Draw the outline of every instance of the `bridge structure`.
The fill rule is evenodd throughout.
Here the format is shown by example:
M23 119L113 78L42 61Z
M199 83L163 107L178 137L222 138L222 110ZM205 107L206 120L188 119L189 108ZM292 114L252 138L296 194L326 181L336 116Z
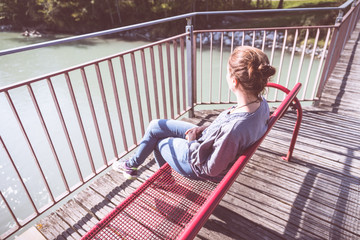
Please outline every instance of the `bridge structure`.
M310 105L304 108L303 121L291 163L284 163L280 158L286 150L291 137L295 113L287 113L273 129L199 233L196 239L360 239L360 154L358 140L360 136L360 111L355 101L360 95L358 75L360 70L358 44L360 39L359 10L359 1L349 1L337 8L307 9L286 10L300 14L304 11L339 11L338 18L333 26L305 26L264 28L193 30L192 20L196 15L215 14L247 14L247 11L194 13L170 18L162 21L187 18L186 33L144 46L26 81L1 88L0 97L6 100L8 112L13 118L14 134L20 134L16 144L10 142L6 133L0 134L1 159L18 180L20 196L27 199L27 211L20 213L12 199L1 191L2 216L9 216L12 227L0 235L5 239L12 237L25 227L29 229L19 237L27 240L29 236L41 239L79 239L118 204L130 194L157 169L151 157L141 169L139 179L130 181L108 168L114 161L131 153L137 146L148 122L155 118L167 118L180 119L198 124L212 121L221 110L213 110L233 104L234 100L226 88L226 58L236 45L251 45L267 51L272 64L279 70L273 81L290 88L300 81L303 85L298 99ZM17 159L17 151L27 152L29 166L48 196L46 203L37 203L37 196L27 185ZM155 22L67 39L64 42L147 26L159 23ZM3 55L61 43L55 41L1 52ZM284 96L275 90L267 93L267 99L275 108ZM34 117L24 118L24 110L32 108ZM47 118L51 114L56 115L59 121L52 123ZM42 135L38 142L32 133L34 129ZM39 97L39 91L47 91L47 97ZM51 175L58 175L58 181L51 181ZM50 163L53 167L50 172L45 166ZM39 152L38 148L47 148L46 152Z

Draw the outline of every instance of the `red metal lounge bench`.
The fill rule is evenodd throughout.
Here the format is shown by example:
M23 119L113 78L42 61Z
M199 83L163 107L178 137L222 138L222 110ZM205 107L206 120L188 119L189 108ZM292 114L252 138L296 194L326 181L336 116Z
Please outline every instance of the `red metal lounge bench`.
M167 164L162 167L156 172L126 199L86 234L82 239L189 239L193 239L201 228L205 223L213 211L257 149L263 140L276 122L286 111L291 104L297 111L297 120L294 128L293 135L289 150L284 160L289 161L291 158L302 118L302 108L296 96L300 89L301 84L299 83L290 91L282 86L274 83L269 83L268 86L284 91L287 95L280 105L270 117L267 131L262 138L246 150L244 154L240 156L220 183L215 183L207 181L190 180L178 174Z

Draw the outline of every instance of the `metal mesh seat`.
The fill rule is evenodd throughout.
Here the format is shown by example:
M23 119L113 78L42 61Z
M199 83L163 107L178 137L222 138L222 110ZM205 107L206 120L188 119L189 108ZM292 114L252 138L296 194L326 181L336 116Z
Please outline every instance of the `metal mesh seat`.
M179 235L216 187L216 183L208 181L193 180L183 177L166 164L150 178L127 199L104 219L90 232L82 239L175 239Z

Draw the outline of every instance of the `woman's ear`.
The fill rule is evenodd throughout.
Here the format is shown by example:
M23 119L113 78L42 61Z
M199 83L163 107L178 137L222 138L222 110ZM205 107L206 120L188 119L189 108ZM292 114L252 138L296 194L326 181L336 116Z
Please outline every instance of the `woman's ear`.
M235 88L237 87L238 83L238 82L235 77L232 77L231 81L232 83L232 87Z
M235 77L231 77L229 83L229 87L231 91L235 91L238 85L238 82Z

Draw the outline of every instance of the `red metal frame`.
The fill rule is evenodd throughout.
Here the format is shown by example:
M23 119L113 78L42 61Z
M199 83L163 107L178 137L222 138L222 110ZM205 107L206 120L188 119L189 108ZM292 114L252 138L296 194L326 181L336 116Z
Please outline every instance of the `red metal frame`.
M301 83L296 84L294 88L290 91L282 86L278 84L272 83L268 83L268 86L277 88L283 91L288 94L273 114L272 114L268 123L268 129L262 138L260 139L254 144L241 156L238 159L214 191L212 195L208 199L208 200L197 213L181 235L177 238L183 240L193 239L197 234L201 228L205 223L217 205L218 205L222 198L231 186L235 180L257 149L269 132L278 119L280 119L293 101L295 101L298 114L298 117L293 134L293 138L292 139L287 157L288 162L292 154L300 126L302 115L302 109L300 104L296 97L301 87Z
M302 108L299 100L296 97L293 99L293 103L286 107L292 106L292 107L297 110L297 120L294 127L293 135L287 155L287 156L282 157L285 161L290 161L295 145L297 137L300 127L302 119ZM267 86L270 87L276 88L284 92L289 96L286 97L289 97L290 90L286 88L281 85L274 83L268 83ZM298 87L299 88L298 92L300 89L301 85L297 84L294 88L294 89ZM276 111L280 111L281 105L280 105ZM286 109L285 110L280 117L281 118L284 113L285 113ZM274 116L275 112L274 112L272 116ZM285 98L283 102L286 100Z
M211 182L190 180L178 174L167 164L162 167L120 204L106 217L102 220L81 239L120 239L124 238L137 239L146 239L150 238L161 239L193 239L205 223L211 214L233 183L278 119L280 119L288 108L292 105L297 111L297 119L294 129L292 138L287 156L282 158L288 161L291 159L292 154L302 119L302 109L300 103L296 97L301 87L301 83L296 84L292 91L278 84L273 83L269 83L267 87L274 87L286 93L287 95L280 105L270 117L268 124L268 129L262 138L254 144L241 156L237 160L221 182L217 185ZM156 185L165 179L166 182L173 181L174 186L167 189L159 189ZM177 214L180 208L182 214ZM189 201L189 205L184 203Z

